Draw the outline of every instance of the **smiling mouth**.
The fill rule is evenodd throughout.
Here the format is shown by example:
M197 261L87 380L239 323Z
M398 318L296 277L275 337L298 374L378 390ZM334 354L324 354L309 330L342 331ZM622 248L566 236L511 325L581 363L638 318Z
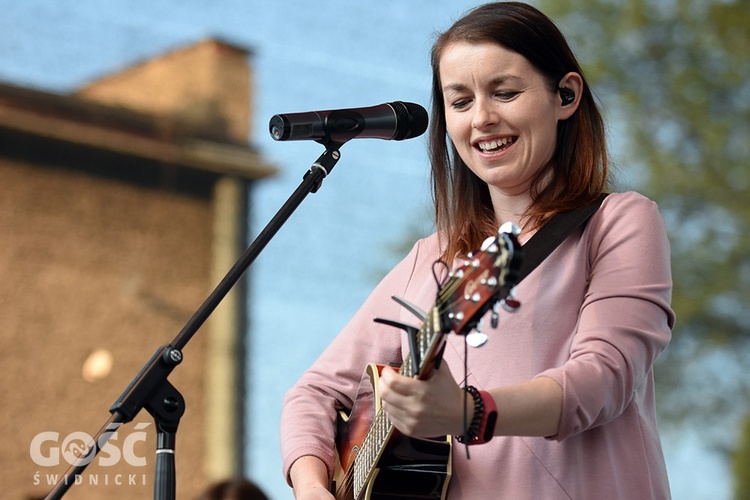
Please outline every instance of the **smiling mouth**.
M476 147L481 151L485 153L491 153L501 151L507 149L517 141L518 137L504 137L504 138L487 141L481 141L476 144Z

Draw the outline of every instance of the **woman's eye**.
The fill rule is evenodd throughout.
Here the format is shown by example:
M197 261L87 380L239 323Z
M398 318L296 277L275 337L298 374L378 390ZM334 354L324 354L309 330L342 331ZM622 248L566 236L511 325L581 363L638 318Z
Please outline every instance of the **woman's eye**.
M498 92L495 94L498 99L503 100L510 100L516 97L519 93L520 92L512 91L501 91L503 92Z
M462 100L457 100L452 102L451 106L455 109L462 109L466 107L469 103L469 100L465 99L460 99Z

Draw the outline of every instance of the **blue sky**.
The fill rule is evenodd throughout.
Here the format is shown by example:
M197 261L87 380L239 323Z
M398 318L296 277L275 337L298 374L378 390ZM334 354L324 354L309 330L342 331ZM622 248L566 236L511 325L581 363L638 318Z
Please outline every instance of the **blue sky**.
M274 142L267 133L268 118L277 113L366 106L397 100L410 101L429 107L429 49L434 35L469 8L482 2L463 0L383 0L376 3L341 0L268 2L255 0L208 2L201 0L62 0L0 0L0 81L63 93L144 60L213 35L253 50L254 108L252 143L272 163L280 168L280 175L257 186L252 192L251 233L257 234L296 187L323 147L311 142ZM249 411L248 474L275 498L292 498L281 476L278 449L278 418L283 393L315 358L364 299L382 271L393 265L401 256L390 248L412 233L429 231L430 203L424 137L407 141L354 140L342 147L342 158L319 192L309 196L251 268L249 387L251 394ZM726 470L706 449L697 448L698 434L664 439L675 499L720 499L730 497Z

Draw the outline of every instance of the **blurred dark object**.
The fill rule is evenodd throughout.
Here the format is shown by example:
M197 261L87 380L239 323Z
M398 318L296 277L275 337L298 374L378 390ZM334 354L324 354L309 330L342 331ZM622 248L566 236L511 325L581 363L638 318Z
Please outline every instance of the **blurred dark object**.
M242 478L236 479L231 479L218 482L211 485L198 497L198 500L270 500L259 487L249 480Z

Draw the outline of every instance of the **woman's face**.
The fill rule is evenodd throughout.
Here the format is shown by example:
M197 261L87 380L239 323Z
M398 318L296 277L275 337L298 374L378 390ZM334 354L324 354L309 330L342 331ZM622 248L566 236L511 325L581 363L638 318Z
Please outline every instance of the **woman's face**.
M561 106L557 93L550 90L542 76L525 57L492 43L471 44L459 42L447 46L439 60L439 72L442 88L447 130L461 158L475 174L490 186L490 193L517 196L528 192L534 177L550 160L555 149L558 120L569 117L569 106Z

